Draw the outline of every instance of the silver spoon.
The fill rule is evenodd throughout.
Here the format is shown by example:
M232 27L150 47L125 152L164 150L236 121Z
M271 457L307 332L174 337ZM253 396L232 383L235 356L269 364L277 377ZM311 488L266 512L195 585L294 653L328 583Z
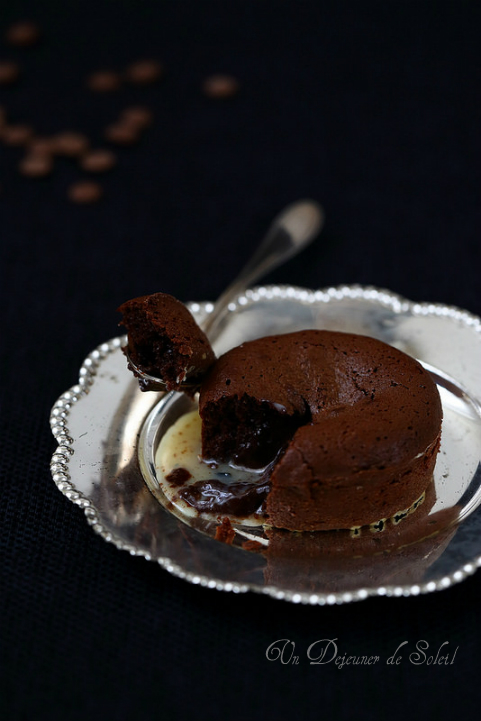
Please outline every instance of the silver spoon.
M221 295L215 303L213 309L199 325L212 343L217 338L222 320L231 302L257 280L300 252L319 234L324 222L324 213L322 207L313 200L303 200L292 203L277 215L264 238L254 254L235 279ZM160 379L143 372L129 359L129 364L145 390L166 390L164 382ZM196 388L198 384L189 383L187 376L180 386L186 390Z

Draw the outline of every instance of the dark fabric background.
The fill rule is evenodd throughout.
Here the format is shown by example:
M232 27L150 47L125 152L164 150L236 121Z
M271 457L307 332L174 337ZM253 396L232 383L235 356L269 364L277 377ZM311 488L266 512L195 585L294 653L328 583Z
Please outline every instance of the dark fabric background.
M125 105L141 103L152 107L156 121L138 146L120 151L118 167L103 180L105 198L96 205L78 207L66 200L67 186L82 174L72 162L59 162L53 176L43 181L22 178L16 171L21 151L0 145L0 226L2 254L1 416L1 491L0 634L2 673L0 715L6 719L150 719L291 718L320 719L425 718L478 717L479 707L481 573L442 593L403 599L374 599L338 607L299 607L252 594L235 596L191 586L150 563L117 550L94 533L79 510L58 491L47 468L55 446L47 421L54 400L75 382L81 361L96 345L118 334L116 307L128 298L162 289L186 301L215 299L247 258L275 214L289 201L308 196L319 200L326 208L326 229L316 244L265 280L316 288L345 283L374 284L416 300L454 304L481 315L479 182L481 122L479 61L480 7L477 2L348 2L249 0L243 2L53 1L0 3L1 32L14 20L32 18L44 28L44 41L36 48L15 51L1 43L0 58L18 59L24 75L15 88L0 88L0 102L15 121L31 122L40 135L74 128L88 133L95 145L102 144L102 130ZM336 638L342 653L388 658L400 643L426 639L434 650L446 641L458 655L450 666L412 665L360 667L309 666L306 647L321 638ZM143 56L164 61L167 75L159 85L96 96L85 89L85 75L104 66L118 69ZM238 96L228 101L209 101L199 90L202 79L212 72L232 72L242 84ZM281 637L295 641L300 665L286 666L266 660L266 646Z

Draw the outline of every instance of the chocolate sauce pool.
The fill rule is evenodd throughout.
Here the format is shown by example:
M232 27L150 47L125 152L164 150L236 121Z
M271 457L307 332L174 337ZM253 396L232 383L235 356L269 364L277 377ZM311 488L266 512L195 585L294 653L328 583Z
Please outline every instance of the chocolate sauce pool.
M156 453L156 464L157 474L163 491L170 502L186 515L210 515L216 520L221 516L229 516L234 522L237 520L248 525L261 525L264 520L263 503L269 491L269 477L271 468L250 470L241 468L228 464L219 464L215 462L207 462L201 458L201 421L196 410L181 417L167 430L160 443Z
M233 515L242 517L255 513L261 513L262 505L269 490L269 481L265 480L258 483L246 482L237 482L227 483L221 480L200 480L179 490L178 496L198 511Z

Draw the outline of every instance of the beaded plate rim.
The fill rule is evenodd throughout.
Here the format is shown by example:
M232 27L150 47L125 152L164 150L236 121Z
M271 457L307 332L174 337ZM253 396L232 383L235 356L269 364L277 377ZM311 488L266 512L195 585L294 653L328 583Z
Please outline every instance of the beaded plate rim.
M364 600L370 597L400 597L415 596L445 589L462 581L474 573L481 565L481 554L451 573L435 581L409 585L387 585L374 588L361 588L351 592L313 593L285 591L272 586L263 586L226 581L185 571L181 566L168 557L155 557L136 545L125 541L104 526L95 504L77 489L69 473L69 462L74 450L74 439L70 436L68 421L71 408L89 393L90 388L95 381L97 370L104 359L126 343L126 336L119 336L99 345L87 356L80 368L78 382L61 394L52 407L50 418L51 431L58 445L52 455L50 467L52 478L60 492L70 501L82 509L89 524L98 535L121 550L157 563L171 574L193 584L221 591L237 593L254 592L297 604L320 605L334 605ZM408 312L415 316L443 316L458 322L481 335L481 318L456 306L437 303L411 301L389 290L355 284L335 286L319 290L312 290L290 285L276 285L262 286L247 290L229 305L229 311L234 312L261 299L279 298L311 303L327 303L348 298L372 301L391 310L396 314ZM187 304L193 315L199 317L212 311L213 302L192 302Z

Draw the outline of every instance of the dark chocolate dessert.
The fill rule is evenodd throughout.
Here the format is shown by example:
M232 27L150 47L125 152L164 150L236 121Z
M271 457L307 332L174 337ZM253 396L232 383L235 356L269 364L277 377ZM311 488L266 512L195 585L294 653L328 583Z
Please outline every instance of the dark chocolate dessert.
M201 379L214 361L215 355L205 334L201 331L187 307L172 296L162 293L156 293L130 300L121 305L118 310L122 313L122 324L126 327L128 334L127 352L131 360L141 371L160 378L166 383L167 390L177 390L185 377L189 374L189 380Z
M419 363L402 352L378 340L364 336L330 331L309 330L263 338L243 344L223 355L213 366L201 386L199 409L202 420L203 457L220 461L233 460L240 465L258 468L275 459L265 506L268 523L274 527L297 531L326 530L362 526L390 516L413 503L423 493L431 479L440 442L442 407L435 383Z
M428 372L414 359L397 349L371 337L334 331L308 330L256 339L232 349L216 360L209 342L184 305L169 295L159 293L131 300L119 307L128 331L128 354L141 371L163 378L169 389L180 389L183 378L197 378L200 386L199 411L202 422L202 456L206 462L229 463L249 469L268 469L261 475L265 499L262 509L270 526L291 531L318 531L359 527L390 518L415 503L430 484L440 443L442 410L438 389ZM218 501L220 490L210 482L208 501L203 483L201 503ZM199 493L197 486L180 493Z

